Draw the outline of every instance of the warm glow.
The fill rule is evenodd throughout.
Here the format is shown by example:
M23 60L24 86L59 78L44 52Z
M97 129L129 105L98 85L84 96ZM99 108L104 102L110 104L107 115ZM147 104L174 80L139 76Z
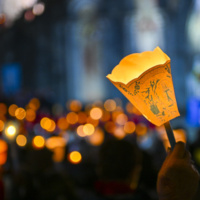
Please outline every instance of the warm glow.
M87 122L87 114L83 112L79 112L78 115L78 123L83 124Z
M6 142L4 140L0 139L0 153L6 152L8 150L8 146Z
M56 124L54 120L49 121L51 122L51 124L49 128L45 130L47 130L49 132L53 132L56 128Z
M32 11L34 15L40 15L44 12L45 8L45 7L44 3L40 2L40 3L35 4L33 7Z
M95 129L93 125L89 123L88 123L84 125L83 128L83 132L87 135L92 135L94 133Z
M177 130L173 130L173 132L176 142L180 142L179 141L186 143L187 138L186 137L186 133L184 129L175 129ZM171 147L170 143L168 139L168 137L166 131L164 127L159 127L161 128L157 129L159 131L161 140L163 141L164 146L167 151L168 147Z
M36 111L37 110L38 110L40 106L40 102L38 98L32 98L29 102L28 106L30 106L28 107Z
M15 117L15 111L17 110L18 106L15 104L13 104L9 106L8 111L10 115L10 116Z
M92 108L90 112L90 117L93 119L98 120L102 117L103 113L101 108L95 107L96 108Z
M113 134L116 138L121 139L122 139L126 136L126 132L125 134L123 127L116 127Z
M109 133L113 133L116 127L114 122L113 121L109 121L105 123L105 130Z
M125 123L124 127L124 131L128 134L130 134L134 132L136 128L136 126L134 122L130 121L129 121Z
M79 125L77 128L77 135L79 135L81 137L85 137L86 135L84 131L83 130L84 125Z
M17 108L15 112L15 116L18 120L22 120L26 117L26 113L25 109L21 108L20 106L19 108Z
M46 140L46 147L51 150L52 149L56 148L57 147L65 147L66 143L66 140L63 138L59 136L53 136L49 138Z
M6 163L7 159L7 152L2 152L4 153L0 153L0 165L4 165Z
M0 132L4 130L4 125L5 127L4 121L0 120Z
M164 64L168 61L170 61L170 58L158 47L153 50L155 51L148 51L140 53L137 53L131 54L122 59L119 64L113 69L111 74L107 75L108 78L115 82L121 82L125 84L129 83L132 79L138 78L144 71L146 71L154 66L156 66L159 64Z
M33 14L32 10L27 10L26 12L25 10L24 17L26 21L31 21L35 19L35 15Z
M109 99L105 101L104 106L105 110L111 112L115 110L116 108L116 102L114 100L110 99Z
M90 143L91 144L95 146L98 146L102 144L104 140L104 133L102 129L99 128L95 130L94 134L92 134L92 135L88 137L88 139Z
M26 120L30 122L34 121L36 117L36 112L34 110L30 108L31 109L27 109L26 112Z
M57 125L59 129L63 130L67 130L68 126L69 128L69 123L68 125L67 121L65 117L60 117L57 122Z
M87 118L87 123L91 124L95 127L97 127L99 124L99 120L92 119L90 116Z
M152 123L159 126L172 119L180 115L177 107L176 100L174 92L173 84L171 72L170 59L158 46L152 51L148 51L140 53L131 54L122 59L118 65L112 70L112 73L107 75L107 77L119 90L143 115L147 119Z
M0 13L0 25L5 23L6 22L6 18L5 14Z
M7 137L11 139L15 137L16 131L16 127L14 125L10 125L5 129L5 133Z
M56 162L62 162L64 160L65 156L65 148L63 147L57 147L53 149L53 154L54 152L52 159L53 157L53 161Z
M27 138L23 135L18 135L16 138L16 143L19 145L17 146L24 147L27 143Z
M135 131L138 136L142 136L146 134L147 132L147 127L144 123L140 123L136 125L136 130Z
M46 117L43 117L40 122L41 127L46 130L50 129L51 128L51 124L52 122L50 121L52 120Z
M0 103L0 115L5 115L7 112L7 108L6 104L2 103Z
M110 112L107 111L103 111L103 115L102 116L101 121L105 122L110 120L111 116Z
M116 123L120 125L124 125L128 120L128 118L126 114L122 113L118 115L117 115L116 119Z
M69 106L66 107L70 108L68 109L74 112L77 112L81 110L82 106L81 102L77 100L71 100L73 101L69 102Z
M66 117L67 122L70 124L76 124L78 121L78 115L74 112L69 112Z
M40 149L44 147L45 143L45 139L41 136L35 136L32 141L33 148L34 147L38 149Z
M80 163L82 159L82 154L81 156L80 152L76 151L71 152L68 156L68 159L71 163L76 164Z

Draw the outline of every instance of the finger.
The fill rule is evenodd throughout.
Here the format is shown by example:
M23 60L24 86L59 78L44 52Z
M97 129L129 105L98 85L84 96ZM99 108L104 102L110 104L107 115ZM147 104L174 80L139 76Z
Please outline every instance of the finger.
M179 158L184 158L186 154L186 152L185 143L181 142L180 142L176 143L176 144L171 154L172 157Z

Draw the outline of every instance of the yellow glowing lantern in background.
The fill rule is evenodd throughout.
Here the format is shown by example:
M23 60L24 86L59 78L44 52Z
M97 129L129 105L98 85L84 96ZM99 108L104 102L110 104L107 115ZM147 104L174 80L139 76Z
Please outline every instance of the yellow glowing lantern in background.
M125 96L143 115L146 118L152 123L158 126L165 124L166 129L168 133L168 136L171 142L175 143L174 139L173 134L170 128L169 121L180 115L177 106L173 85L171 72L170 59L158 46L152 51L148 51L140 53L131 54L122 59L118 65L112 70L112 73L107 75L107 77Z

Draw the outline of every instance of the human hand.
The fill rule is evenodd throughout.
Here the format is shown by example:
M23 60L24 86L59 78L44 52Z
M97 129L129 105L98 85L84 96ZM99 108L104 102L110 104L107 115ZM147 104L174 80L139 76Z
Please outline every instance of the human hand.
M186 150L185 145L183 142L177 142L173 150L169 152L159 172L157 180L157 191L159 199L160 200L191 200L195 194L198 187L199 181L199 174L197 170L194 166L191 157L190 153Z

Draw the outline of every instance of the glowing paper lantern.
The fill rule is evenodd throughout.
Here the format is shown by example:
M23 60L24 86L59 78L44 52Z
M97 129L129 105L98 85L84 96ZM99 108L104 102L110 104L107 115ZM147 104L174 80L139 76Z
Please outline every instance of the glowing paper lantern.
M173 85L171 72L170 59L158 46L152 51L148 51L141 53L137 53L129 55L122 59L120 63L112 70L112 73L107 75L107 77L127 98L143 115L146 118L152 123L158 126L165 124L167 125L167 129L171 129L170 128L168 121L180 115L177 106Z

